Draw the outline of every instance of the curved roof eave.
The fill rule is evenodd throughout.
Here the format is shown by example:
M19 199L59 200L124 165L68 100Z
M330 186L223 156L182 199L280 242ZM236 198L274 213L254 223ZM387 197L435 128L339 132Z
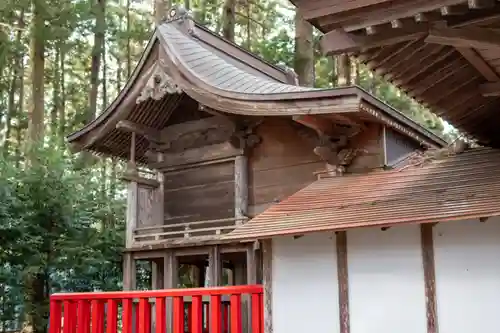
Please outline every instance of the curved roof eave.
M104 123L116 110L127 96L134 86L141 72L145 69L147 62L150 58L154 45L158 39L156 31L155 31L149 41L130 77L118 95L108 107L98 116L79 130L67 135L67 141L70 143L76 141L86 134Z

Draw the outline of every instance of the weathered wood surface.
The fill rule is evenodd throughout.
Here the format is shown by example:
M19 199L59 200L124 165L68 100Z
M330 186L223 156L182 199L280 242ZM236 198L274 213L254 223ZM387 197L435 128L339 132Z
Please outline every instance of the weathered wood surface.
M433 228L433 224L421 224L421 238L422 254L424 277L425 285L426 305L427 327L427 333L438 333L437 313L436 290L436 279L435 268L434 251Z
M249 214L254 215L259 213L272 204L280 201L316 180L313 173L324 168L324 164L313 151L313 146L303 138L299 136L291 121L283 119L267 119L257 130L257 135L262 136L262 141L251 153L249 160Z
M215 219L234 218L234 165L230 162L201 166L200 167L165 173L164 187L165 191L164 197L165 201L165 217L168 221L175 218L173 223L190 222Z

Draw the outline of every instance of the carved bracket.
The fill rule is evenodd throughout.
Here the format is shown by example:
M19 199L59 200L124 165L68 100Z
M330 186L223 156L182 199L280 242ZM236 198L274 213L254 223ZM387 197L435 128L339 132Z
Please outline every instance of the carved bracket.
M160 100L167 94L178 94L183 93L181 89L175 82L172 77L167 74L161 65L157 63L155 65L155 69L153 73L143 88L139 96L136 100L136 104L140 104L150 98L154 100Z
M248 121L237 124L235 131L229 140L230 144L234 147L240 149L252 148L258 145L262 140L260 136L254 133L256 129L261 123L262 125L263 120L259 120L257 121Z

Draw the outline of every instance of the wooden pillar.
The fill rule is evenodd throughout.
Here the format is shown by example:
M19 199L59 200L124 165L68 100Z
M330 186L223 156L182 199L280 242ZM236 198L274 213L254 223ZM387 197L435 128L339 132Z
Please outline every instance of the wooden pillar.
M424 276L425 285L426 305L427 327L427 333L437 333L438 331L437 307L436 302L435 268L433 236L433 224L421 224L421 240Z
M155 259L151 261L152 269L152 290L154 290L163 289L164 279L164 262L163 258L162 260Z
M132 253L124 253L123 258L123 290L128 291L137 289L136 288L136 267L135 260L133 257Z
M237 219L236 224L241 224L243 220L248 214L248 158L244 155L240 155L235 158L235 168L234 177L235 187L235 218Z
M137 182L131 181L128 185L127 207L126 224L126 248L131 248L133 245L133 230L137 227L138 219L138 207L139 203L138 198L139 187Z
M340 231L336 233L336 242L337 264L337 272L339 300L339 313L340 333L350 333L349 305L348 273L347 258L347 235L345 231Z
M127 210L126 221L126 248L132 247L133 243L133 230L137 225L138 221L139 203L138 199L139 193L139 187L137 182L133 181L128 184ZM135 133L131 133L130 158L125 173L131 175L137 175L137 167L135 161L135 153L136 137Z
M209 286L222 286L222 264L220 252L220 247L217 245L215 245L210 248L209 257L209 262L207 278Z
M246 252L246 271L247 276L246 278L247 284L251 285L259 283L258 282L257 274L258 270L258 258L256 254L256 249L257 251L259 242L255 242L248 245Z
M155 217L154 224L157 225L162 225L165 223L164 204L164 176L163 172L157 172L156 178L159 183L159 187L155 190L155 205L154 209L155 213L154 215Z
M268 239L261 242L262 254L263 283L264 291L264 333L273 333L272 308L272 240Z
M177 288L178 284L179 264L176 256L174 250L166 250L163 260L164 271L163 278L164 276L163 287L165 289L170 289ZM167 332L173 332L173 300L169 296L166 300L166 304Z
M233 273L234 277L234 285L245 285L246 283L246 274L245 263L243 262L235 262L234 265Z

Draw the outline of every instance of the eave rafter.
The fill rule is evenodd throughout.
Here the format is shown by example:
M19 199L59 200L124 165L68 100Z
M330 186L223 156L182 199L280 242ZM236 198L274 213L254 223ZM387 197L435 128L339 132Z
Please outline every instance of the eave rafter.
M370 49L387 50L387 46L407 42L425 45L432 44L438 46L454 48L488 83L477 87L476 91L486 97L500 97L500 76L482 56L478 50L500 50L500 30L487 27L493 23L497 22L500 17L500 4L494 0L469 0L467 1L428 1L424 4L406 2L406 6L394 7L390 15L378 16L378 20L373 19L378 10L382 11L381 2L371 6L372 11L364 13L357 12L357 18L363 16L363 22L355 24L349 20L349 13L345 13L344 21L338 21L335 29L331 30L333 22L331 16L324 15L315 19L318 25L330 31L325 34L321 41L321 49L326 55L365 52Z

